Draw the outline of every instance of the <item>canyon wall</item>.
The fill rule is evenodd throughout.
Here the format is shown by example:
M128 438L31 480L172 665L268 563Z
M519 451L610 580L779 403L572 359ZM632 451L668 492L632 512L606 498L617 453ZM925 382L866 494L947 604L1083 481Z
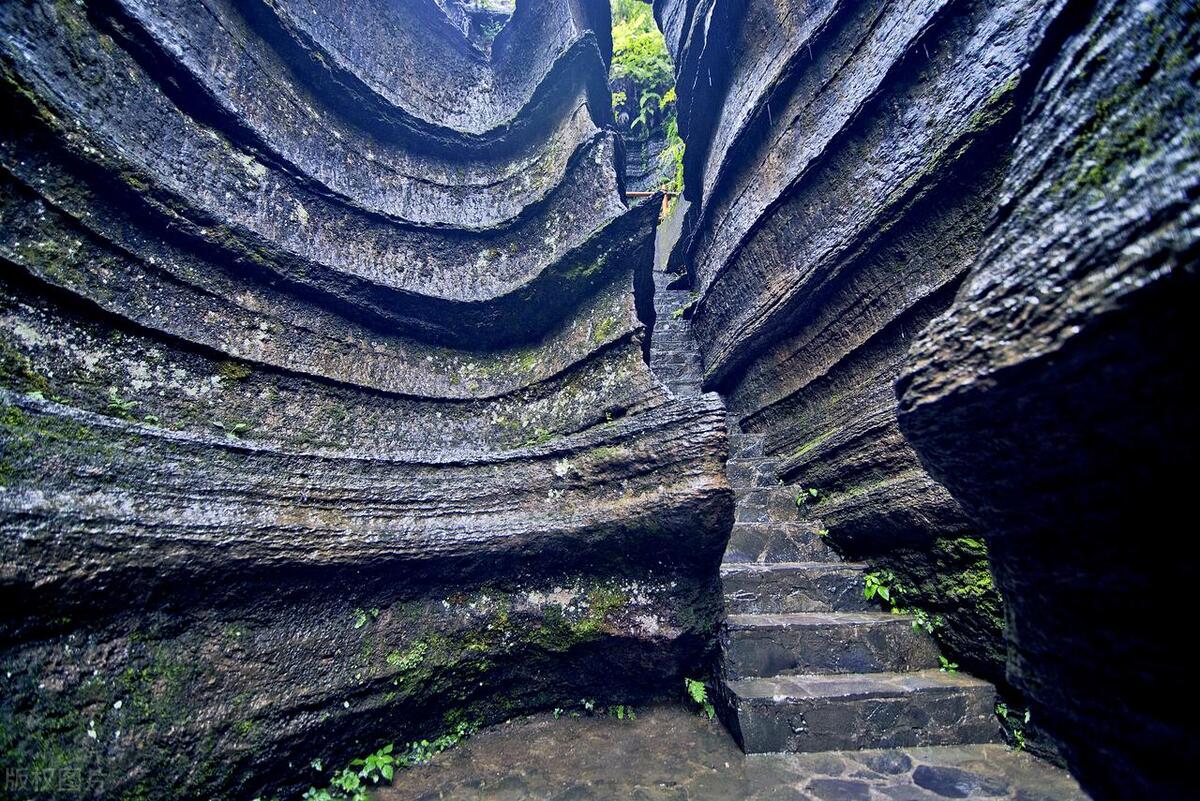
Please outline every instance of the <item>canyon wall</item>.
M1190 767L1200 755L1200 741L1188 711L1188 664L1171 621L1189 608L1195 548L1176 533L1190 516L1190 485L1197 472L1197 415L1186 388L1197 383L1197 258L1200 248L1200 7L1193 3L1099 3L1047 67L1028 107L998 200L997 216L954 303L915 340L898 383L901 428L931 471L988 531L995 573L1008 605L1009 674L1035 703L1035 713L1064 745L1071 767L1096 799L1183 798L1196 794Z
M1194 294L1196 10L1194 4L936 0L917 2L655 0L655 12L675 58L688 213L671 261L700 296L691 319L704 359L705 387L722 392L738 429L760 434L809 524L850 556L867 561L890 588L894 604L923 614L948 655L964 668L997 682L1011 703L1031 703L1030 727L1011 714L1011 726L1044 754L1058 744L1096 797L1178 797L1162 761L1196 748L1168 706L1179 671L1155 622L1185 578L1155 567L1163 552L1144 548L1137 531L1165 528L1176 502L1157 504L1188 472L1194 415L1183 409L1189 364L1182 308Z
M450 1L203 0L4 3L0 156L0 279L3 571L0 575L3 767L17 771L82 772L90 798L244 797L328 782L309 763L335 767L382 744L586 698L630 702L666 693L711 650L720 609L716 570L731 521L722 411L716 398L673 399L644 363L653 315L650 273L657 202L631 209L623 202L622 148L613 131L606 73L610 49L608 3L541 0L521 5L502 28Z

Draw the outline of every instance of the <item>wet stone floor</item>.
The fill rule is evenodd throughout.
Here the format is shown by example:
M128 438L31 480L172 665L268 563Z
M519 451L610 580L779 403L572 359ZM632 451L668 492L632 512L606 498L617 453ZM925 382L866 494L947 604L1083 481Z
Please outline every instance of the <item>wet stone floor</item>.
M640 710L635 720L535 716L492 727L435 759L430 765L397 774L393 785L376 793L373 801L735 801L937 801L966 798L1003 799L1010 801L1088 801L1068 773L1003 745L900 749L794 755L743 755L718 722L706 720L678 706L661 705Z

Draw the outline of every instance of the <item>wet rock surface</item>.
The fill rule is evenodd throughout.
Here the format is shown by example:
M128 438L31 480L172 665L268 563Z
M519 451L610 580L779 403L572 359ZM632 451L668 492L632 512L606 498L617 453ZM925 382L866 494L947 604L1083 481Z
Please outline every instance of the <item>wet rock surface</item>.
M0 8L0 95L11 110L0 123L0 523L1 768L20 772L83 773L89 798L272 797L319 783L312 758L339 765L378 747L566 702L586 689L600 701L660 698L714 652L720 608L718 565L733 515L724 474L724 412L715 396L673 395L645 361L655 318L652 269L658 199L633 209L623 201L622 146L613 130L606 75L611 48L607 3L547 0L487 11L446 2L35 1Z
M675 706L658 706L638 711L635 720L539 716L496 727L435 758L431 765L398 775L392 787L375 793L377 801L485 801L534 798L558 801L569 799L670 799L674 801L774 801L785 799L792 801L934 801L951 798L985 798L1012 801L1087 801L1070 775L1028 755L996 745L890 749L804 754L743 755L718 725Z
M703 359L704 387L721 392L735 429L762 438L754 500L739 505L732 560L791 551L795 562L811 559L782 528L761 528L766 520L784 521L789 503L793 532L826 531L829 545L873 570L890 571L900 606L920 610L939 623L938 641L952 658L1011 693L1005 682L1002 602L987 573L985 532L925 469L897 425L895 383L912 342L929 320L948 306L982 242L1011 151L1036 53L1061 11L1061 4L949 2L844 4L820 1L784 7L772 3L656 2L678 69L679 119L685 142L684 196L691 203L670 262L698 293L691 324ZM946 557L964 552L967 539L984 551L975 559ZM803 493L809 500L798 508L792 501Z
M715 707L745 753L817 752L838 749L995 743L1001 735L995 712L996 692L990 683L940 667L938 648L925 627L908 615L882 611L864 594L865 564L843 561L827 543L828 533L798 519L799 507L813 499L806 492L798 501L775 478L778 460L764 455L765 435L733 431L725 471L737 499L735 519L755 519L755 523L736 523L720 569L726 611ZM814 791L839 797L866 797L863 786L833 782Z
M931 471L989 532L995 576L1008 604L1009 677L1035 701L1034 714L1066 744L1071 766L1097 798L1184 797L1195 792L1187 767L1200 752L1200 739L1176 703L1188 684L1170 629L1153 622L1186 604L1191 546L1170 555L1130 531L1163 532L1190 509L1184 476L1195 473L1196 414L1185 399L1196 378L1194 351L1198 232L1200 151L1195 135L1200 109L1193 83L1200 54L1200 16L1194 3L1154 4L1101 3L1073 20L1076 33L1047 65L1015 144L1015 157L999 197L998 217L954 302L914 343L898 387L901 427Z
M1053 735L1097 797L1174 797L1188 794L1186 770L1200 743L1173 701L1187 693L1172 634L1154 621L1185 604L1187 557L1162 566L1163 552L1128 532L1169 530L1188 515L1179 476L1194 472L1195 414L1185 408L1193 373L1193 323L1184 311L1196 294L1196 5L1189 2L1058 2L798 3L657 0L654 7L677 66L680 129L686 142L684 194L690 205L669 264L699 293L691 324L703 359L704 387L722 393L735 431L763 437L739 507L728 559L741 562L778 559L808 529L828 531L828 543L878 572L898 607L922 611L949 657L998 685L1011 703L1031 702L1030 744ZM788 493L806 498L787 528L765 526Z

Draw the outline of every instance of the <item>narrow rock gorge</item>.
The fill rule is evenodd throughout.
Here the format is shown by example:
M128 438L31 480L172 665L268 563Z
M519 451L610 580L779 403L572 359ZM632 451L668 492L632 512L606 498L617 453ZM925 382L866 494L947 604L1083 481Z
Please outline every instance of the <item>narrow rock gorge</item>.
M1193 567L1183 534L1198 418L1187 402L1200 228L1200 6L1190 0L638 1L539 0L10 0L0 11L0 289L0 670L0 765L8 775L87 777L65 795L8 784L14 798L292 798L383 743L459 734L540 711L678 699L684 678L706 677L719 716L746 752L978 745L1003 741L1069 767L1093 799L1188 798L1199 743L1188 718L1179 623ZM943 797L965 797L927 748L920 786Z

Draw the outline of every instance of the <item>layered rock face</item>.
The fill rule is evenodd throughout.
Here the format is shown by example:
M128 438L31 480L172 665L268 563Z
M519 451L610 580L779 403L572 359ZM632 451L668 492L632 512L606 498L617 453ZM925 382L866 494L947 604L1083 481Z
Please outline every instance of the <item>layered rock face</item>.
M802 513L848 555L890 572L889 582L903 590L903 605L922 609L938 622L941 643L963 667L1002 683L1004 675L1003 612L988 569L981 530L924 468L897 428L893 384L914 335L949 303L979 247L1006 164L1031 61L1060 7L1036 2L802 3L793 5L659 2L656 10L678 63L679 118L685 141L685 196L692 202L674 261L700 295L692 323L704 356L707 387L721 390L742 432L764 435L764 455L775 460L778 476L803 502Z
M1009 675L1036 703L1035 712L1066 745L1071 765L1095 798L1183 798L1196 793L1188 768L1200 753L1200 740L1181 700L1190 693L1173 629L1165 621L1188 605L1194 550L1170 535L1191 514L1189 485L1197 470L1197 416L1187 388L1196 383L1197 252L1200 241L1200 104L1195 89L1200 60L1200 11L1194 3L1097 3L1044 72L1016 141L1014 164L1004 180L997 219L954 303L914 342L899 385L901 427L930 470L990 532L996 576L1009 606Z
M1132 532L1165 527L1183 495L1171 492L1194 461L1189 449L1195 425L1182 388L1192 372L1184 309L1194 295L1196 8L1188 3L989 2L740 4L713 0L657 0L655 10L676 61L688 215L672 261L699 294L692 323L704 358L705 388L721 390L741 431L758 437L815 530L901 588L901 604L930 613L943 647L967 669L1029 694L1034 715L1063 745L1088 788L1101 797L1183 797L1161 760L1195 752L1196 739L1184 736L1170 681L1180 673L1152 619L1185 580Z
M627 208L605 76L610 47L606 3L543 1L522 5L500 31L454 2L116 1L6 3L0 13L5 114L0 142L0 227L3 426L0 499L4 528L0 647L4 768L82 775L89 797L244 797L321 781L307 766L316 757L331 766L392 741L573 699L635 700L664 692L711 648L719 606L716 569L731 522L731 496L723 478L724 416L715 398L675 399L649 371L644 359L653 310L650 276L656 204Z

